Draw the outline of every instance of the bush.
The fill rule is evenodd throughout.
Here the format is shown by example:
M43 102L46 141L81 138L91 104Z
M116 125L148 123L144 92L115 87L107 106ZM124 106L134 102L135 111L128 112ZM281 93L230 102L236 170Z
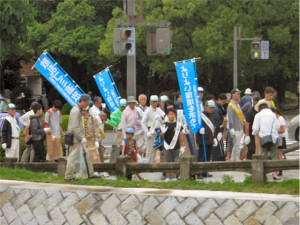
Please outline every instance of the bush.
M65 103L63 106L61 111L62 115L69 115L72 108L72 107L69 103Z
M64 131L67 131L68 123L69 119L69 115L62 115L62 122L61 126Z

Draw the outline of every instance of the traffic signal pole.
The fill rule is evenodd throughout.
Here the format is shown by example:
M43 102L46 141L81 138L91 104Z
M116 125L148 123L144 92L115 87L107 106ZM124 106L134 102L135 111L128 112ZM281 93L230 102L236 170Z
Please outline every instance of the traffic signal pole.
M136 99L136 48L135 50L135 54L133 55L127 55L127 97L130 96L134 96ZM130 15L135 15L135 1L128 1L131 3L127 4L127 14ZM134 21L134 17L129 17L129 22L131 25Z
M237 88L238 86L238 42L241 41L258 41L262 39L257 37L251 38L241 38L241 28L235 27L234 28L234 47L233 70L233 88Z

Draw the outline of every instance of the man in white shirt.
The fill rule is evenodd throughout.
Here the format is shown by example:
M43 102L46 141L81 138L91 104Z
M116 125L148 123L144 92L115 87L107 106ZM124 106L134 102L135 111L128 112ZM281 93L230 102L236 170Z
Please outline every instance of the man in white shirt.
M161 109L157 107L158 105L158 96L153 94L150 98L150 107L145 111L144 116L142 120L142 127L144 131L147 136L147 145L146 156L151 164L156 162L156 151L153 147L155 131L155 129L159 128L162 122L162 120L165 114Z
M146 110L149 108L146 106L147 100L147 96L143 94L141 94L138 99L139 103L135 110L135 133L137 149L139 153L145 155L147 147L146 146L146 135L147 135L144 131L141 123Z
M102 98L97 96L97 97L94 98L94 102L93 106L89 109L89 114L96 117L97 119L97 121L101 111L100 109L102 105Z
M16 111L16 107L15 105L10 103L9 105L8 103L8 115L4 120L2 128L2 148L5 149L5 157L8 158L17 158L19 162L19 146L20 128L16 119L15 118Z
M127 106L125 110L123 111L121 119L121 124L124 138L126 138L126 132L125 132L127 128L133 128L134 130L135 124L135 109L136 101L134 96L129 96L127 100Z

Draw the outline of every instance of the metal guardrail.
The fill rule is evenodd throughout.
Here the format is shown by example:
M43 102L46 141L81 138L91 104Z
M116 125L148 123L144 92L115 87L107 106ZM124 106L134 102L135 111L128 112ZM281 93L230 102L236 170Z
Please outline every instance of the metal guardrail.
M99 163L93 164L95 172L106 172L120 175L131 180L131 176L136 173L147 172L175 172L180 174L180 180L188 180L197 174L206 172L227 171L237 171L251 173L253 182L256 183L261 183L265 181L265 174L275 171L282 170L292 170L299 169L299 159L291 160L265 160L264 155L253 155L253 160L236 162L195 162L195 156L182 156L180 163L131 163L131 157L117 157L116 163ZM1 167L16 168L22 168L36 172L49 172L56 173L60 176L64 176L65 173L67 160L64 158L60 158L57 163L17 163L17 158L4 158L4 162L0 164Z

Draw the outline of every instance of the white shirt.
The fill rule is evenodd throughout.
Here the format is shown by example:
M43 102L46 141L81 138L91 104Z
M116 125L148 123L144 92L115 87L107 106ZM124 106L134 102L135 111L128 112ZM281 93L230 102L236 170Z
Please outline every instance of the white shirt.
M34 111L32 110L29 111L19 118L19 120L25 127L29 126L30 120L30 116L33 115L34 115Z
M152 128L151 127L154 121L156 116L158 115L162 117L163 118L165 114L161 109L157 107L156 109L152 108L152 106L150 106L145 112L142 121L142 127L144 131L145 132L147 133L149 131L148 128ZM158 124L157 122L156 128L159 128L160 126L159 122Z
M13 117L9 115L7 117L7 121L9 121L11 125L12 129L12 137L15 138L19 138L20 134L20 129L16 120L15 117Z
M253 135L260 134L258 135L262 138L271 134L271 128L272 130L272 135L273 143L276 143L278 136L278 130L280 129L280 125L276 116L275 113L272 112L271 109L264 109L255 115L255 116L252 129L253 130L252 133ZM272 128L273 126L273 130Z
M100 127L102 123L103 124L101 120L99 114L100 116L100 112L101 112L99 108L94 105L89 109L89 114L93 116L97 119L99 125Z
M128 105L124 111L123 111L121 119L121 124L124 137L125 139L126 137L126 129L132 127L130 128L134 128L135 126L135 108L133 109L131 109Z
M286 126L286 122L284 118L281 116L279 116L278 119L278 121L280 125L280 128L282 126ZM286 133L284 132L285 133L280 133L279 136L284 137L286 137Z

